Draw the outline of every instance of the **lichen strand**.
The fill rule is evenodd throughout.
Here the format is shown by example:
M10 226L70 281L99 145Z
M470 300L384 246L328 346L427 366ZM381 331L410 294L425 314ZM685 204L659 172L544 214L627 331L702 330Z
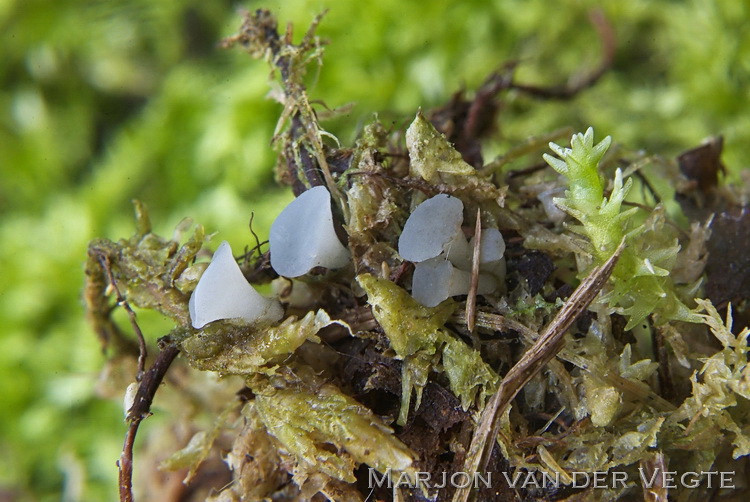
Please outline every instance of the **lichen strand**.
M550 147L560 158L545 154L544 158L550 166L568 179L569 187L564 197L554 199L556 204L580 222L580 226L570 226L572 230L588 238L596 264L601 264L611 255L624 238L628 242L612 275L613 289L605 298L612 306L616 306L629 319L625 329L631 329L651 314L658 325L672 320L700 322L700 318L683 303L669 275L680 247L674 235L665 223L663 208L657 207L643 225L631 229L632 219L638 208L622 210L622 204L632 186L631 177L624 182L621 169L616 170L612 192L609 198L604 197L604 189L599 170L599 164L611 142L610 136L595 145L593 139L593 129L589 128L585 134L575 134L571 140L571 148L565 148L550 142Z

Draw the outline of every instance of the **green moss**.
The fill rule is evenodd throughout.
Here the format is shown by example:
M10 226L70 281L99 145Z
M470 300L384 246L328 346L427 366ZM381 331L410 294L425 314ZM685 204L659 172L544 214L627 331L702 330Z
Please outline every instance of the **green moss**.
M315 388L299 385L289 388L260 387L256 381L253 389L257 394L254 405L262 422L270 434L279 441L284 450L294 456L300 465L295 475L301 487L306 476L314 472L320 472L337 479L348 482L355 482L353 471L358 464L366 464L384 473L389 469L409 472L416 455L392 435L393 431L388 427L369 410L329 383Z
M390 281L364 273L356 278L368 294L368 301L373 307L373 314L382 327L397 357L403 360L401 410L398 423L405 424L410 408L412 392L416 390L417 398L415 408L419 408L423 388L427 383L429 372L438 370L438 362L442 359L442 369L447 375L451 390L459 398L464 409L469 409L478 399L481 404L497 385L498 378L494 371L484 362L477 351L450 335L444 326L456 307L455 303L449 299L434 308L425 307L412 298L407 292Z
M309 312L300 321L291 315L277 326L236 324L232 321L223 321L211 323L182 342L182 347L186 356L193 366L202 370L216 371L223 375L233 374L248 375L260 372L273 372L275 365L287 358L306 341L320 343L317 333L324 327L334 324L345 324L340 321L332 321L325 311Z
M266 99L268 72L241 54L217 50L217 41L238 22L234 7L214 2L169 2L134 0L116 5L73 0L52 3L11 0L0 8L5 34L0 103L5 126L0 132L0 173L0 261L3 265L0 299L2 325L0 447L5 457L0 466L0 482L23 500L58 500L62 494L87 500L111 500L117 496L116 472L112 465L122 441L121 378L132 378L132 366L119 360L106 362L107 374L98 377L105 360L81 317L81 265L90 239L109 236L101 250L132 232L130 199L142 198L153 211L156 232L166 236L186 214L202 222L209 234L218 231L235 245L252 241L247 228L251 210L257 213L252 225L262 241L276 212L293 197L287 190L271 187L275 154L269 147L281 106ZM388 132L396 131L417 109L448 101L451 92L463 86L473 90L504 58L519 60L518 81L551 84L585 72L599 56L594 31L586 28L586 15L593 2L563 1L551 22L546 2L443 2L439 5L382 0L335 4L321 26L321 35L331 42L322 73L307 75L316 97L333 107L352 101L358 105L325 126L345 143L357 136L362 119L378 109ZM684 2L639 0L598 5L610 20L618 44L614 70L586 94L569 103L535 101L518 94L505 96L498 134L484 144L486 160L549 130L591 124L612 134L622 144L672 156L711 134L724 133L728 179L739 183L750 138L750 115L736 112L749 108L747 6L744 2ZM151 242L156 248L139 250L139 262L115 271L140 304L166 313L135 309L149 343L186 319L185 301L205 264L191 265L171 284L171 258L164 258L177 238ZM362 258L363 271L400 264L392 247L404 209L398 189L380 181L359 186L372 197L373 206L362 206L363 242L376 251ZM687 435L675 432L673 443L695 455L681 465L711 469L722 428L700 415ZM263 4L300 28L321 11L319 0L270 0ZM703 366L692 335L667 323L668 343L683 364ZM559 267L569 265L573 239L544 228L547 248ZM116 336L108 315L113 297L107 296L92 325L105 336ZM390 167L398 163L396 142L376 140ZM632 282L646 298L639 306L662 302L646 281ZM160 306L148 284L167 287L169 302ZM506 217L503 228L520 230L530 246L530 230ZM725 408L739 425L743 398L737 398L739 405ZM527 155L511 163L510 170L540 161ZM129 329L120 309L112 315L122 331ZM655 217L653 238L670 231ZM146 273L147 281L128 283L128 274ZM175 408L174 417L190 412L198 404ZM604 361L616 366L621 346ZM547 316L540 314L529 325L536 330ZM556 274L556 280L573 285L573 277ZM106 289L106 280L89 283L94 288ZM486 195L489 183L468 198ZM133 246L109 248L131 254ZM674 451L673 466L686 458ZM653 240L667 249L670 238ZM160 273L142 269L153 264ZM388 197L379 197L384 184Z
M671 320L696 322L700 320L680 299L669 275L679 248L677 240L665 225L663 209L657 208L642 225L633 225L633 217L639 208L622 209L622 203L632 187L632 179L628 178L624 183L621 169L616 170L611 195L605 198L599 165L611 142L610 136L595 145L593 139L593 129L589 128L585 134L575 134L571 140L571 148L563 148L551 142L550 146L561 159L545 154L544 158L550 166L568 179L569 187L564 197L554 200L562 209L579 221L580 226L570 226L571 230L586 236L591 244L590 251L598 265L605 262L624 239L628 242L612 275L613 289L605 299L629 318L625 329L631 329L652 314L659 325Z

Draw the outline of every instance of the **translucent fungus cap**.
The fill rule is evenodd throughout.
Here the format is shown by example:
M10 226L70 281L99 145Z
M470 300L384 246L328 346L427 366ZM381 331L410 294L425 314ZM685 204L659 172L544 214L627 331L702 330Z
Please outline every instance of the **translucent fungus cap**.
M495 228L487 228L482 230L480 248L480 266L496 262L502 259L505 253L506 245L503 237L500 231ZM470 246L473 250L476 241L476 237L473 237L470 242Z
M334 229L330 194L324 186L317 186L306 191L289 204L279 215L271 226L269 241L272 268L280 275L287 277L299 277L319 266L334 269L344 266L349 262L350 256L348 251L339 240Z
M417 263L413 276L412 289L412 296L425 307L434 307L449 297L467 294L470 288L471 280L471 273L453 267L451 262L440 257ZM488 275L480 274L477 294L486 294L495 290L497 286L496 280Z
M280 303L276 300L263 297L247 282L232 254L232 250L228 242L224 241L215 252L210 264L201 277L189 301L189 308L191 321L194 328L199 329L212 321L227 319L242 319L249 322L267 321L271 322L279 320L284 315Z
M455 245L466 244L466 240L461 231L461 224L463 220L463 204L460 199L444 194L438 194L420 204L409 216L399 240L398 249L400 255L406 260L414 262L420 262L438 256Z

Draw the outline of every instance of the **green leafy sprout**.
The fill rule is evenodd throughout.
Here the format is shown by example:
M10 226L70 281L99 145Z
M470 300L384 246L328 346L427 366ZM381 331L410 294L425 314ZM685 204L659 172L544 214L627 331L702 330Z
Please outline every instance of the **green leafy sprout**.
M622 204L633 185L632 178L624 180L620 167L616 170L611 193L608 199L605 195L599 165L611 143L609 135L595 145L593 128L588 128L586 132L574 134L571 140L571 148L565 148L550 142L550 147L560 158L544 153L544 159L554 170L568 178L569 187L564 197L554 199L556 204L581 224L568 227L573 231L588 238L596 265L605 262L624 238L626 246L612 276L613 289L605 299L629 318L625 329L631 329L652 313L657 325L671 320L699 322L700 318L683 303L669 275L680 247L675 237L665 228L662 207L658 206L643 225L633 226L633 217L640 208L634 207L623 211Z

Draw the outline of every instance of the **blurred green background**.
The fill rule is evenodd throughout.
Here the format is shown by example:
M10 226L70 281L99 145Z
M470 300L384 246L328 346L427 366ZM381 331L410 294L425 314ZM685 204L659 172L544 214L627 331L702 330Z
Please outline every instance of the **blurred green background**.
M116 461L125 431L121 402L98 398L94 388L104 361L97 339L85 323L80 299L87 242L94 237L121 238L133 233L131 198L141 199L149 206L156 231L166 235L187 215L239 248L249 241L249 212L256 211L255 228L262 237L290 193L273 186L271 136L281 107L267 98L269 69L240 51L219 50L217 42L237 29L241 21L235 2L186 0L4 0L0 2L2 42L0 106L0 343L0 500L116 500ZM294 22L298 38L316 14L329 7L318 34L331 42L310 95L333 107L355 102L353 110L327 127L348 145L375 112L401 126L419 108L439 105L463 85L472 90L507 59L521 59L517 80L543 85L560 83L596 65L600 57L597 35L587 20L587 10L599 3L617 33L618 49L614 67L597 86L569 102L541 102L520 96L511 98L500 116L501 136L492 148L499 152L527 137L569 125L580 130L589 125L629 146L673 156L714 133L725 135L725 159L735 181L748 164L743 155L750 141L750 36L746 27L750 8L747 1L595 1L485 0L410 2L391 0L325 1L280 0L239 4L248 9L268 7L284 22ZM146 328L151 341L165 332Z

